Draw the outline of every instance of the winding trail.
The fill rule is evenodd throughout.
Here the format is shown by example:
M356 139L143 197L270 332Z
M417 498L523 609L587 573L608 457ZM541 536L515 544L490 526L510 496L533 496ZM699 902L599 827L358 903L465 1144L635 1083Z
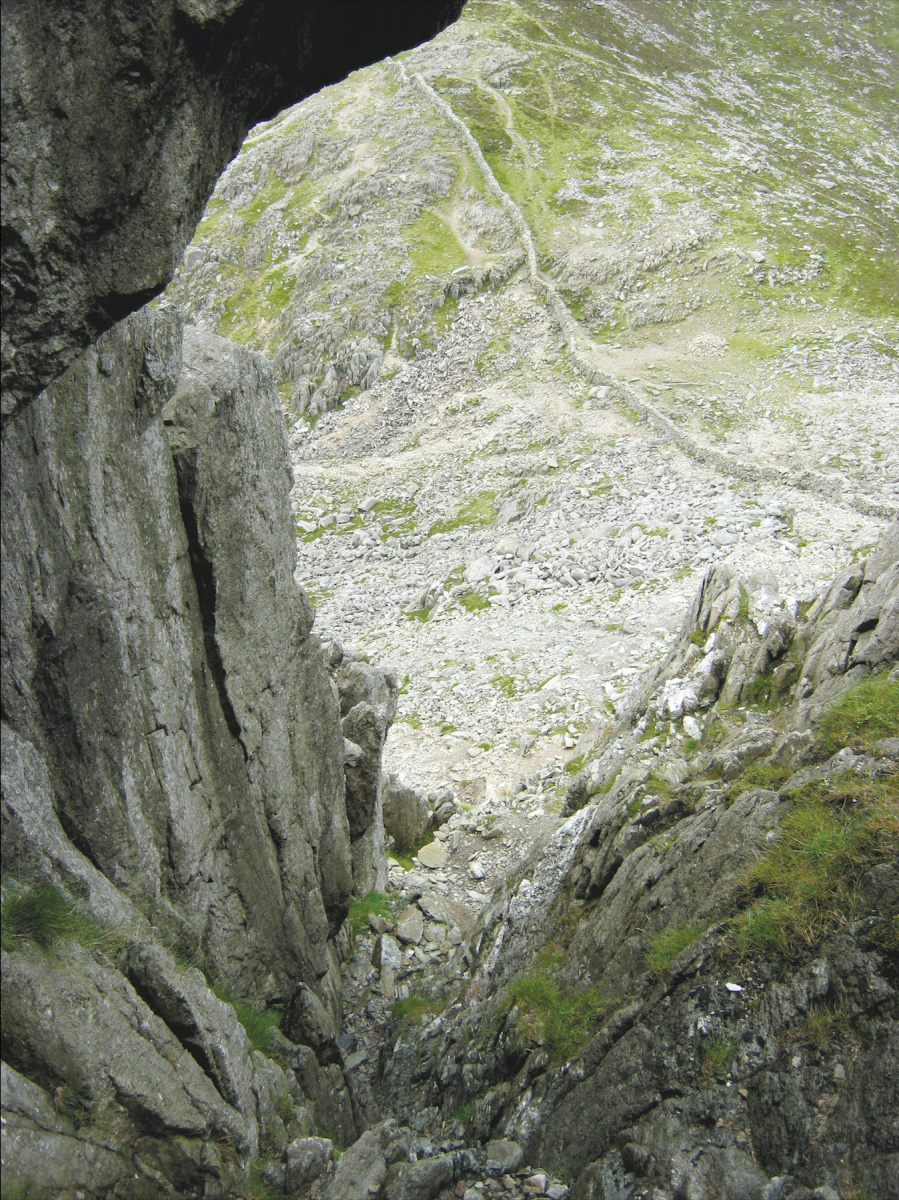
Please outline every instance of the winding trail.
M836 503L847 505L866 515L889 519L895 515L894 507L857 492L846 494L843 489L849 482L838 476L827 476L807 468L795 474L774 467L750 463L708 445L685 431L649 401L644 393L598 367L591 359L590 352L596 349L589 335L575 320L554 284L540 273L533 235L519 206L498 182L474 135L452 108L418 72L410 76L400 61L387 60L401 85L414 87L454 127L481 173L489 192L501 205L515 226L525 255L530 284L552 311L564 336L570 361L589 385L607 387L611 398L635 411L691 457L728 475L754 482L765 482L796 488L823 496Z

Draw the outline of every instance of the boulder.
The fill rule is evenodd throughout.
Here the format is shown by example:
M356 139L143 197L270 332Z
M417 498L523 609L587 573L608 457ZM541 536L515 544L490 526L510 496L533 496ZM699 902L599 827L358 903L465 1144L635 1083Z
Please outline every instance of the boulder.
M434 1200L442 1190L452 1184L454 1175L452 1157L448 1155L440 1155L413 1162L399 1162L389 1167L381 1192L382 1200Z
M378 970L383 971L386 967L396 971L402 968L402 952L396 941L386 933L376 937L372 954L372 963Z
M396 928L396 936L401 942L417 944L422 941L423 931L423 918L421 910L414 905L410 905L397 917Z
M394 1120L386 1120L365 1131L338 1159L335 1171L324 1192L324 1200L368 1200L379 1193L390 1165L408 1157L411 1139L410 1131L406 1128L399 1127Z
M442 867L446 864L447 857L445 848L439 840L435 840L419 850L416 857L423 866L433 869L438 869Z
M428 827L428 804L426 799L419 793L401 783L395 774L388 774L384 777L382 788L383 819L385 832L394 838L395 849L401 853L408 851L422 838Z
M524 1152L518 1143L504 1139L489 1141L486 1147L487 1161L497 1164L496 1169L504 1174L518 1170L524 1160Z
M466 582L470 584L476 584L490 579L496 568L496 560L488 556L481 556L471 562L465 571L464 577Z
M285 1189L288 1195L301 1193L327 1170L332 1157L333 1145L329 1139L318 1137L298 1138L288 1145L285 1152Z
M425 894L418 899L417 903L422 912L433 921L464 930L470 929L474 922L474 918L462 902L444 896Z

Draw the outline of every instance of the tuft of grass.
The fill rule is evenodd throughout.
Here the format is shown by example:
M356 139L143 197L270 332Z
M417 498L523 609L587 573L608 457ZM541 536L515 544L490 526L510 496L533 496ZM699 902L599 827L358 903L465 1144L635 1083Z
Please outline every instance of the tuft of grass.
M762 761L751 764L728 788L726 794L729 801L735 800L746 791L753 788L764 788L776 790L787 781L792 772L779 763Z
M224 987L216 984L210 984L210 989L217 998L232 1007L239 1022L245 1029L253 1049L267 1054L271 1052L270 1029L279 1026L283 1011L282 1007L273 1007L263 1010L258 1010L233 995Z
M548 972L543 971L530 975L524 975L513 981L509 988L510 995L521 1010L525 1026L544 1043L554 1062L569 1060L588 1040L610 1007L610 1002L601 996L597 987L592 986L576 991L567 991L560 988Z
M819 724L816 756L824 760L847 745L857 752L870 750L877 741L888 736L895 736L899 726L899 681L892 681L886 673L867 678L850 688L823 716Z
M853 1037L853 1019L848 1009L840 1005L829 1007L825 1005L817 1006L812 1005L800 1019L798 1027L793 1031L801 1042L816 1049L822 1053L827 1053L835 1041Z
M71 1121L76 1130L89 1123L94 1112L94 1100L89 1088L85 1085L81 1084L66 1083L56 1088L53 1094L53 1104L57 1111L64 1117Z
M878 863L892 859L899 837L899 791L892 777L870 783L854 783L850 794L831 794L823 784L811 784L795 793L793 810L781 821L777 837L770 849L748 872L743 883L747 906L734 917L733 928L737 952L743 956L776 954L791 960L812 948L854 916L854 892L860 877Z
M705 1080L710 1080L722 1073L727 1063L733 1055L736 1049L736 1044L726 1037L720 1037L709 1041L705 1044L703 1054L702 1075Z
M391 921L393 914L385 894L376 891L372 891L362 898L355 898L351 901L348 918L351 923L351 931L354 939L358 936L362 929L368 926L368 915L377 915Z
M473 1100L465 1104L452 1118L454 1122L466 1124L471 1120L476 1110L476 1102Z
M469 612L476 612L490 607L489 601L478 593L473 591L470 591L459 597L459 604Z
M75 906L55 888L45 886L30 889L5 896L0 907L0 939L3 949L9 952L21 944L31 942L43 948L51 947L58 939L74 937L77 924Z
M685 949L699 938L709 927L709 923L684 924L670 925L653 936L650 948L646 955L646 967L654 975L658 975Z
M71 939L86 947L112 952L127 940L127 932L119 926L104 926L83 912L57 888L45 885L9 892L0 903L0 942L7 953L28 942L49 950L57 941Z
M420 994L412 993L409 997L395 1001L390 1007L389 1011L399 1027L417 1023L422 1016L436 1014L441 1011L442 1005Z

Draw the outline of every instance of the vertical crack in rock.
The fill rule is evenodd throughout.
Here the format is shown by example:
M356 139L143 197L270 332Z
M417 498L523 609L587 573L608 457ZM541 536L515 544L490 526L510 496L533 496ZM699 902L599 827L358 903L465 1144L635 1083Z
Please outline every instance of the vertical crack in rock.
M195 482L195 457L183 455L175 458L180 510L187 538L192 573L196 586L204 637L205 656L218 696L224 719L231 734L240 744L245 760L249 757L242 736L242 729L227 691L226 672L216 637L216 588L214 572L201 541L196 513L191 499Z

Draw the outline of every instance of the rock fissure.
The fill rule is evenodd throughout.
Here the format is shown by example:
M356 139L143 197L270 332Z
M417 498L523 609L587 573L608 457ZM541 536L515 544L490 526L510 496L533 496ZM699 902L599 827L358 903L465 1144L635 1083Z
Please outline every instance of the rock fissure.
M228 694L226 674L216 636L216 586L213 567L206 555L200 535L197 517L191 498L195 484L195 462L177 455L175 461L180 509L187 541L192 574L195 583L203 632L205 658L228 730L240 746L245 760L250 757L243 739L241 727Z

